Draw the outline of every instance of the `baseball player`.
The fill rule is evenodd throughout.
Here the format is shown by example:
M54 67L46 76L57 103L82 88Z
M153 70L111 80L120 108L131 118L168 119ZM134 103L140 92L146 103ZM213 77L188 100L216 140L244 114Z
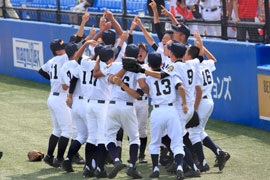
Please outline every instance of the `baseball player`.
M143 95L143 96L138 99L137 100L135 103L136 114L138 122L139 128L140 146L139 159L139 163L147 163L147 161L145 158L145 151L147 143L147 130L148 110L148 98L146 94ZM148 51L148 47L145 43L142 42L137 44L138 48L139 46L139 53L137 59L137 61L141 64L146 68L147 68L147 64L144 63L147 61ZM136 26L136 16L133 21L129 32L128 43L128 44L132 44L133 42L133 30ZM137 89L140 89L139 84L137 85Z
M107 74L108 79L112 84L111 96L108 110L107 115L106 124L107 122L106 130L107 144L107 148L114 162L114 166L112 170L107 177L114 178L120 170L124 168L124 166L120 160L118 156L115 141L116 134L120 127L126 132L129 138L130 148L130 166L127 172L128 175L134 178L142 178L137 171L135 165L137 158L139 143L138 122L137 122L134 104L135 99L133 98L138 98L142 95L141 91L136 92L137 84L137 80L140 85L145 78L139 74L128 72L125 73L122 79L115 74L122 69L122 63L113 62L110 66L107 66L108 76ZM126 56L138 56L139 51L139 47L133 44L127 45L127 47L125 52ZM117 80L117 86L115 83Z
M82 115L84 119L83 123L84 123L82 130L81 128L81 133L85 135L86 135L85 142L88 137L88 125L86 117L86 107L88 99L87 96L87 92L89 92L89 89L91 77L91 74L93 79L93 73L90 72L82 66L78 66L74 73L70 83L69 94L67 101L67 104L74 109L78 109L78 112L83 113ZM94 146L94 151L91 151L91 145L90 143L86 143L85 149L85 153L86 163L84 168L83 175L86 177L94 177L95 173L96 163L96 155L95 157L96 150L96 146ZM87 40L83 45L78 51L76 55L75 61L76 59L80 65L82 60L83 59L77 57L81 57L85 49L88 45L92 45L96 42L92 40ZM79 100L77 100L76 95L76 91L81 88L83 99ZM97 45L95 49L96 54L98 54L98 49L99 49L104 45L100 44L102 45ZM66 169L70 169L70 163L66 163L66 167L64 167L64 162L62 168ZM77 80L80 79L80 81Z
M79 82L78 81L76 91L74 91L72 98L73 105L68 104L71 109L71 113L74 126L75 125L77 132L77 136L71 142L71 143L66 159L63 161L62 166L63 169L68 172L73 172L72 163L82 144L86 141L88 133L87 132L86 120L85 113L85 103L86 105L84 98ZM78 50L78 46L77 45L73 43L69 43L66 47L65 49L70 61L66 62L62 67L60 76L62 84L62 88L67 90L70 86L70 82L73 75L76 71L78 67L78 63L74 60L75 58L75 54Z
M201 98L201 87L198 83L200 75L199 68L199 60L197 59L191 59L183 58L185 59L185 63L179 64L176 69L184 83L185 88L188 89L187 95L187 99L189 106L192 106L191 109L189 116L185 116L184 114L179 114L180 118L181 118L185 121L188 122L194 114L194 107L197 107ZM203 151L201 142L195 142L191 140L192 144L192 146L194 150L198 156L198 159L200 163L199 167L201 172L203 172L209 170L209 166L206 163ZM173 48L173 43L172 46L168 46L171 51L171 58L174 58L175 51ZM189 137L190 137L194 136L195 132L193 131L189 131ZM189 47L187 52L185 52L185 54L189 53L189 50L193 47ZM200 55L201 57L204 53L200 51ZM194 98L195 90L196 88L196 98ZM170 68L174 69L175 67L176 66L171 66Z
M204 130L207 122L213 110L213 106L214 106L211 94L213 83L212 72L215 71L215 67L216 59L207 49L203 47L203 44L200 36L198 33L194 34L198 41L194 43L203 50L201 56L205 52L209 60L204 60L201 57L201 62L199 68L201 75L201 81L200 81L202 88L202 98L199 104L194 106L195 109L198 113L200 120L199 126L189 129L190 134L189 135L191 141L193 145L201 142L207 147L213 151L217 158L216 161L220 171L225 167L225 163L230 157L229 153L225 152L214 143ZM189 48L185 56L185 59L190 59L196 56L196 48Z
M70 111L65 102L66 97L68 93L62 88L59 76L61 72L61 68L64 63L68 61L68 57L64 50L66 45L63 40L56 39L51 42L50 47L54 57L47 62L47 63L43 65L39 71L40 74L47 79L50 79L51 85L51 91L48 100L48 105L51 115L53 121L54 129L50 137L49 141L49 145L47 154L44 159L45 163L51 166L59 167L63 161L63 156L72 132L72 122L71 115ZM53 153L57 144L58 142L58 150L57 157L54 159Z
M159 174L158 161L159 149L161 142L161 138L165 130L166 130L171 140L171 148L174 154L175 160L177 165L176 168L176 173L177 179L184 179L183 168L183 159L184 155L183 142L180 122L178 116L178 114L174 105L176 97L176 90L179 92L182 98L182 104L183 112L187 114L188 108L186 101L185 94L185 90L180 79L175 75L173 76L169 76L162 79L152 78L154 77L148 76L146 79L147 86L149 89L149 94L152 99L153 110L150 117L150 129L151 141L149 147L149 152L151 155L153 166L153 173L149 176L152 178L158 178ZM160 67L162 62L160 53L151 53L148 57L149 66L155 71L161 71Z

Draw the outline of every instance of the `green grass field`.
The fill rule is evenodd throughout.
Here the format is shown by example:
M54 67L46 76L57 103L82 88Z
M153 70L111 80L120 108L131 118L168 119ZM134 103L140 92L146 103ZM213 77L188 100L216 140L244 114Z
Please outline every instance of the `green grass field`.
M47 99L50 89L48 84L43 84L3 75L0 76L0 150L4 153L0 163L0 180L8 179L17 180L35 180L39 179L54 180L79 179L83 179L82 172L83 165L74 165L75 172L68 174L59 169L51 168L43 162L29 162L27 158L28 151L35 149L46 153L47 149L48 139L52 131L52 123L47 105ZM212 168L215 160L214 154L204 147L207 162L211 168L209 172L202 174L200 179L205 180L215 180L219 179L232 180L236 180L270 179L270 132L268 132L252 128L211 119L208 123L207 128L207 132L219 146L231 154L231 158L227 163L222 173L216 168ZM138 164L137 170L147 179L151 171L151 160L147 151L148 163L143 165ZM174 175L167 173L162 166L160 179L175 179ZM123 161L126 162L128 155L128 150L127 139L125 138L124 142L123 157ZM125 172L126 168L119 173L116 179L129 179ZM80 149L80 154L84 156L84 147ZM109 170L112 166L107 167Z

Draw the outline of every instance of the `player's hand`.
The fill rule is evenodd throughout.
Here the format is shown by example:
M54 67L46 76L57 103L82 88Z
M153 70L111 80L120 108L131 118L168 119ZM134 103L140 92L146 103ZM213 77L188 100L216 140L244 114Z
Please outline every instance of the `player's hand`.
M130 31L134 30L137 25L136 20L137 16L135 16L132 22L130 29Z
M135 21L138 26L142 26L142 24L141 19L136 16L136 17Z
M99 25L100 31L104 31L104 29L106 21L105 14L105 10L104 13L102 17L100 19L100 24Z
M189 109L189 108L187 104L183 104L182 107L182 109L185 115L188 111Z
M73 102L72 98L68 97L66 100L66 103L68 107L72 108L72 104Z
M93 24L90 30L89 36L92 37L96 34L96 29L95 31L94 26Z
M106 24L105 22L104 31L111 29L111 24L112 26L111 22L107 22Z
M89 12L88 14L88 9L86 9L85 13L82 18L82 21L85 23L89 20L90 16Z
M121 35L121 39L122 41L126 41L128 39L129 35L128 30Z
M114 84L117 84L115 85L121 86L122 82L122 79L120 77L116 76L114 76L113 79Z
M155 1L153 0L151 1L153 2L149 3L149 5L153 10L158 8L157 7L157 6Z
M167 17L171 16L171 13L162 5L161 5L162 11L161 9L161 14L164 15L169 16Z
M85 42L87 45L90 45L94 47L97 45L97 41L93 40L89 40Z
M199 48L202 48L203 46L202 40L199 32L197 30L196 33L193 34L194 38L195 38L194 41L194 45Z
M111 21L114 17L112 12L105 9L104 12L105 10L106 18L107 18Z

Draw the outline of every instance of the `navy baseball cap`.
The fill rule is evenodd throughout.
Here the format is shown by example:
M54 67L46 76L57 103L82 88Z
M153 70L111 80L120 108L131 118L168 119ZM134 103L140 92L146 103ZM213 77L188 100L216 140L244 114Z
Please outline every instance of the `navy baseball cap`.
M178 42L174 42L172 43L167 45L167 48L175 55L177 55L177 57L183 57L185 55L187 48L184 44Z
M137 43L137 45L139 48L143 48L148 54L148 47L145 43L141 42L142 43Z
M118 53L118 49L110 45L107 45L103 47L99 50L99 55L100 59L102 62L106 62L113 57Z
M60 50L65 49L65 48L67 44L66 43L65 44L63 40L59 39L54 39L50 44L51 51L54 52Z
M98 56L99 54L100 49L104 47L104 43L99 43L101 44L96 45L95 49L94 47L95 56Z
M85 37L85 34L83 34L83 37L78 36L77 34L73 34L70 38L69 42L72 43L78 43L82 41Z
M115 36L116 36L114 31L110 30L107 30L103 32L102 35L102 39L106 46L107 45L114 45L115 41Z
M172 25L172 29L176 31L181 32L186 35L187 39L190 35L190 30L185 24L181 23L180 24L174 25Z
M159 68L162 62L162 58L160 53L155 52L151 52L153 53L148 54L148 62L151 67L155 68Z
M132 43L133 44L128 44L125 50L125 56L128 57L132 57L137 58L139 53L139 47L136 45Z
M79 48L78 48L77 44L73 43L68 43L65 48L66 53L68 56L69 59L71 57L75 54L76 50L77 52Z

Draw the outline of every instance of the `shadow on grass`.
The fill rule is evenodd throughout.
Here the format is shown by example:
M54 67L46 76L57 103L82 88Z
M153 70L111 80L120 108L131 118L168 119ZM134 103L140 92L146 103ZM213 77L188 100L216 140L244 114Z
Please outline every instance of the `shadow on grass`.
M37 82L29 80L19 78L6 75L0 74L0 83L10 84L11 85L20 86L28 88L32 88L44 91L49 91L50 89L50 88L49 84Z
M69 179L78 179L78 177L82 177L83 180L82 172L78 171L78 172L71 173L67 173L63 172L63 170L59 168L45 168L38 171L32 173L26 174L21 175L7 176L8 179L15 180L28 180L35 179L37 180L41 179L46 180ZM51 177L43 177L49 175Z
M206 132L207 130L216 131L216 132L225 134L230 137L234 137L242 135L245 136L252 138L254 138L261 142L266 144L270 144L270 142L269 138L270 132L254 128L238 124L236 124L220 120L210 119L207 124L206 128Z

